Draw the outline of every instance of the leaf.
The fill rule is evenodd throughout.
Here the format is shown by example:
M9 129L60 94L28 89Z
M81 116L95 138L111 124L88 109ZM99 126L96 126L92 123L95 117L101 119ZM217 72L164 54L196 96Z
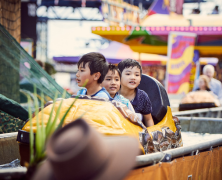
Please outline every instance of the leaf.
M57 125L57 129L61 128L64 122L65 118L72 107L75 103L77 99L78 99L80 95L79 95L75 97L75 99L68 109L63 116L58 126ZM85 87L88 82L88 79L84 82L83 87ZM86 113L87 112L83 113L83 115L81 117Z
M42 141L41 143L42 137L41 139L42 134L41 129L39 125L39 111L38 102L36 90L36 86L34 84L34 100L35 108L36 124L37 122L36 137L35 141L36 153L35 158L38 160L40 156L42 148Z
M89 108L83 113L82 113L81 117L80 115L78 119L81 119L86 113L90 111L91 108Z
M32 120L32 116L31 103L31 99L30 95L27 95L28 101L28 110L29 114L30 128L29 136L30 144L30 167L34 162L34 145L33 147L34 143L34 136L33 131Z
M64 90L62 97L63 98L60 103L55 116L54 120L52 122L52 118L55 106L56 100L58 96L58 92L56 92L53 103L53 107L52 107L48 121L46 127L44 126L44 122L43 118L44 118L43 114L44 104L44 96L42 92L41 93L41 126L40 128L39 117L39 112L37 95L36 91L36 87L34 84L34 97L35 111L37 128L36 133L35 144L36 154L34 157L34 136L32 124L31 100L30 96L28 96L29 111L30 127L30 135L29 133L30 139L30 166L40 161L46 156L45 151L45 142L54 131L59 128L62 127L64 120L71 108L75 103L79 96L77 96L66 112L63 116L58 126L56 127L57 120L59 116L61 109L63 101L66 95L66 91ZM88 81L88 80L86 80L83 86L84 88ZM81 115L81 117L82 117L88 110Z
M65 89L62 96L63 99L62 99L56 112L56 114L54 120L51 125L49 130L49 134L48 135L52 134L55 130L56 128L56 123L59 116L59 112L60 113L63 101L64 97L65 99L66 93ZM48 136L47 137L48 139Z
M80 95L79 95L75 97L75 99L68 109L63 116L58 126L57 125L57 129L61 128L64 122L65 118L72 107L75 103L77 99L78 99Z
M45 138L46 135L44 123L43 116L44 118L43 114L44 115L43 111L44 107L44 95L42 91L41 93L41 118L42 122L41 126L42 130L41 128L42 134L42 141L41 139L42 145L42 151L43 153L45 149L45 145L46 137Z
M53 106L51 110L50 114L46 127L46 139L48 137L50 130L52 117L54 110L55 105L57 97L58 97L58 91L56 91L55 96L53 102Z

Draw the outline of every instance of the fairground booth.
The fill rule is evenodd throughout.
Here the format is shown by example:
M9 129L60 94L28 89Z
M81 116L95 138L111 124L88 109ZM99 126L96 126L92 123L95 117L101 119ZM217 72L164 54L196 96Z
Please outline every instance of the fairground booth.
M201 72L204 65L211 64L215 66L216 72L215 77L220 80L222 80L221 74L222 36L222 16L218 15L202 15L194 14L184 17L182 14L182 5L180 1L176 1L176 8L174 11L171 3L167 4L167 1L159 0L154 1L147 14L144 15L138 6L131 5L123 1L106 1L102 1L102 6L101 8L104 20L110 25L105 27L91 27L92 33L112 41L108 48L99 50L107 59L111 63L116 64L122 60L128 58L132 58L138 60L142 65L144 73L152 76L165 85L167 68L167 63L169 59L171 45L176 47L172 52L173 53L180 53L180 57L186 59L186 63L180 60L179 64L174 64L176 68L180 67L181 69L176 75L182 79L181 74L186 74L184 77L189 85L189 90L192 89L194 81ZM184 56L185 49L183 49L190 40L181 41L177 47L175 41L170 42L169 34L173 32L182 33L195 34L193 41L189 46L192 45L191 49L193 50L188 53L189 58ZM54 57L58 71L66 69L64 64L76 64L80 57L76 56L74 57ZM182 36L178 38L180 39L187 36ZM69 67L73 70L77 69ZM183 68L179 66L182 64Z
M171 75L175 78L183 79L189 86L189 90L191 90L193 86L193 82L201 72L204 64L211 64L215 66L216 72L215 77L222 81L221 77L222 59L222 16L218 15L204 15L192 14L185 17L182 14L182 1L176 1L176 9L172 7L172 3L167 4L168 1L156 0L151 6L147 14L141 18L140 9L135 10L133 7L125 7L115 1L104 1L103 6L103 11L106 22L109 22L110 26L106 27L92 27L92 33L99 35L104 38L122 43L129 46L132 51L138 54L137 60L141 62L145 73L154 77L164 84L166 67L167 62L169 63L168 68L170 68L172 63L175 70L171 69L167 70L167 74L172 73ZM174 85L179 84L175 80ZM174 59L171 64L171 59ZM149 54L156 54L155 56Z
M108 62L113 64L117 64L122 60L129 58L131 58L137 60L141 63L143 69L143 73L151 76L155 78L159 81L164 85L165 83L165 79L167 60L167 56L154 54L143 53L139 53L134 51L127 45L114 41L112 41L109 46L105 49L100 49L98 52L102 53L106 58ZM55 68L57 72L66 73L70 73L70 77L71 85L75 79L75 74L77 71L77 63L81 57L82 56L61 56L59 57L53 57L53 59L55 63ZM216 66L218 62L218 58L206 57L204 57L199 59L200 68L207 64L211 64L214 66Z

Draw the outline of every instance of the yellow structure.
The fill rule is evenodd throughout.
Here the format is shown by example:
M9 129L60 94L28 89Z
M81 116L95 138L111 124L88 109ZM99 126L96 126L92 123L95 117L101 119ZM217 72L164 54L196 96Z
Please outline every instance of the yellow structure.
M102 134L107 135L128 135L135 136L139 141L139 134L143 129L139 126L132 123L127 119L126 120L116 107L110 102L99 101L97 100L78 99L73 106L66 117L63 126L79 118L84 113L83 119L89 124ZM160 123L151 127L148 127L147 129L152 139L152 132L157 131L161 131L163 127L169 127L170 130L175 133L177 129L176 128L174 121L172 117L172 112L169 106L167 113ZM38 117L41 126L43 120L45 127L47 123L53 106L52 104L44 108L41 112L40 111ZM73 98L63 100L61 111L57 120L57 125L65 113L75 99ZM54 118L59 107L60 101L57 101L55 105L53 113L53 118ZM27 122L25 126L21 129L28 132L30 131L30 122ZM37 127L36 126L36 115L32 120L33 127L33 131L36 132ZM141 151L143 148L141 145ZM182 142L179 143L182 144ZM43 112L43 117L42 115Z

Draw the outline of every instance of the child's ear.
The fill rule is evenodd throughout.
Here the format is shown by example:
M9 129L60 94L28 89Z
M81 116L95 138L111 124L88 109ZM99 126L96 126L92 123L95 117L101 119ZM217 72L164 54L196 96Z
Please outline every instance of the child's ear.
M95 73L94 74L94 80L97 81L98 81L99 77L100 79L101 73L99 72Z

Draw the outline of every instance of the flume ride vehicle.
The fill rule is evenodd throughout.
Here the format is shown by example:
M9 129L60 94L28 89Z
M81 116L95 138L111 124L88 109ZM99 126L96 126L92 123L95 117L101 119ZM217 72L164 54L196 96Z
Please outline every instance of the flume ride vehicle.
M181 129L178 118L172 116L169 100L166 92L163 86L155 79L146 75L142 75L142 79L139 88L145 91L149 96L152 103L152 113L155 125L147 128L140 122L130 117L126 110L122 107L121 103L113 102L98 98L92 98L88 96L80 96L72 107L65 119L63 125L65 125L79 118L84 113L83 119L90 125L102 134L110 136L111 135L129 135L137 137L141 144L141 151L145 154L149 154L155 152L161 152L170 149L183 146L182 145ZM30 122L28 121L22 129L18 133L18 139L22 161L22 163L29 160L29 140ZM57 123L59 123L64 114L74 100L74 98L64 99L61 111L58 118ZM53 103L42 110L44 115L41 118L41 112L39 112L39 122L42 123L42 118L45 126L46 125L53 105ZM32 120L34 134L36 131L36 116ZM53 114L58 110L60 101L56 102Z
M216 139L183 147L180 124L178 118L172 116L168 97L166 92L162 85L153 78L143 75L139 88L144 90L149 96L152 103L152 114L155 125L147 128L147 132L139 123L124 117L124 113L118 110L122 110L117 105L115 107L112 103L96 98L90 98L86 96L80 97L72 108L65 120L64 125L78 118L85 112L83 119L101 133L109 136L118 135L129 135L137 137L141 144L140 148L144 154L144 155L137 156L135 169L132 170L125 179L129 180L144 179L144 180L149 178L153 179L170 180L199 178L202 179L220 179L221 175L222 149L220 146L222 145L222 139ZM18 132L17 141L18 139L21 158L21 163L29 162L29 135L30 125L28 121L25 126ZM61 119L62 115L73 101L74 98L64 99L61 113L58 119ZM46 125L47 119L52 108L52 104L43 109L44 114L43 118ZM32 131L36 132L36 120L34 116L32 120L34 126ZM59 104L59 101L55 105L55 111Z

